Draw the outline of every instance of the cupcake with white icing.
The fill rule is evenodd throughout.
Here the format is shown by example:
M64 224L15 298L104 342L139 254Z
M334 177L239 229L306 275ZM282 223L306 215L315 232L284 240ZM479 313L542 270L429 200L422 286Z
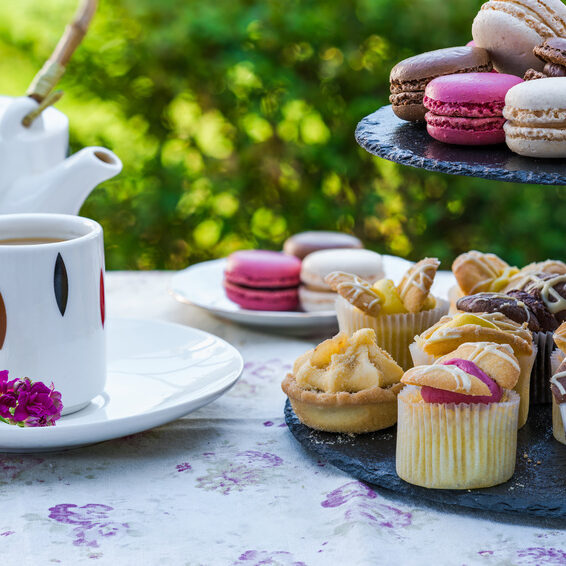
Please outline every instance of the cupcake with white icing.
M517 428L519 413L519 395L513 390L520 373L520 365L510 345L487 342L463 343L454 351L430 365L417 366L406 372L400 381L408 386L398 395L398 410L396 469L399 476L407 482L428 488L449 489L468 489L488 487L507 481L515 471Z
M409 268L398 285L389 279L380 279L371 285L352 274L338 271L329 274L325 280L334 291L339 294L336 304L337 316L340 330L350 335L363 328L374 329L378 345L391 354L398 364L405 370L413 366L409 346L415 336L437 322L448 311L448 303L433 296L430 292L440 262L435 258L425 258Z

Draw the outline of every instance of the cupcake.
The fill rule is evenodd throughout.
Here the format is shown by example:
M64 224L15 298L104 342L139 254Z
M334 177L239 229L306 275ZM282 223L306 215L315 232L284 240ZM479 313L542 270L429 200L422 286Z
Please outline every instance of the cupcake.
M399 410L398 414L396 464L397 474L407 482L428 488L449 489L471 489L488 487L505 482L513 475L516 457L517 428L520 397L513 389L520 374L520 367L510 344L484 343L465 343L432 365L417 366L406 372L400 381L408 386L398 395Z
M520 366L520 374L515 389L520 396L521 402L519 417L519 428L525 424L528 416L530 377L536 353L536 347L533 342L532 334L527 328L498 312L492 313L459 313L441 318L436 324L415 338L415 342L410 347L414 365L432 364L439 358L454 351L462 344L470 342L491 342L510 345Z
M351 274L343 272L333 272L327 276L326 282L340 295L335 303L340 330L349 334L363 328L371 328L375 331L378 345L390 353L400 366L406 369L412 366L409 344L413 341L413 337L438 321L447 311L447 302L432 296L430 292L439 263L436 258L426 258L413 265L405 274L397 287L390 279L380 279L372 285Z
M397 420L397 396L402 387L400 380L404 372L388 353L378 347L375 338L375 332L370 329L363 329L350 336L340 333L299 357L294 364L292 373L288 374L282 383L282 389L288 397L295 413L302 423L312 428L329 432L350 433L362 433L374 431L393 426Z

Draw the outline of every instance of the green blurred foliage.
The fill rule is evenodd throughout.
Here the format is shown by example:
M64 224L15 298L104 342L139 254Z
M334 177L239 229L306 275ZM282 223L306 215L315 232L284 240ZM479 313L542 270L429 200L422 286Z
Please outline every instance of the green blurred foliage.
M566 228L566 192L557 187L514 185L424 172L372 157L356 145L352 134L358 121L388 101L388 71L397 61L418 52L467 43L480 0L308 0L218 0L214 2L183 2L179 0L102 0L94 23L60 84L66 93L58 107L70 117L72 151L94 144L111 148L124 160L124 173L94 190L80 212L100 221L105 228L107 264L110 269L180 269L193 262L221 256L241 247L280 248L287 235L306 229L334 229L355 232L370 248L415 259L432 254L449 263L457 253L473 248L494 251L516 265L550 257L566 259L562 241ZM20 96L53 48L78 3L70 0L23 0L0 4L0 92Z

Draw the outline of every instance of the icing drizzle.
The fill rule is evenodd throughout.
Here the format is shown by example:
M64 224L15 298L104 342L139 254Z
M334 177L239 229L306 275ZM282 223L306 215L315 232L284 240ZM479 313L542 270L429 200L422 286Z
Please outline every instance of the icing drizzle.
M526 283L532 283L534 288L539 290L541 297L547 308L552 314L556 314L556 313L566 309L566 299L559 294L554 287L557 283L566 282L566 274L550 278L545 280L540 278L538 275L533 274L528 276Z

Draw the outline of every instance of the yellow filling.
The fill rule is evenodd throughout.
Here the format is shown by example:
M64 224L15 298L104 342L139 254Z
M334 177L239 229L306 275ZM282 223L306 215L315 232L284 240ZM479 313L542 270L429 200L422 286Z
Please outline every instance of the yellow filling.
M498 327L493 323L473 314L467 313L463 314L455 315L451 321L440 327L441 328L453 328L459 327L470 324L479 326L487 328L498 329Z
M403 370L393 359L389 354L377 346L375 333L374 329L362 329L349 336L344 333L340 333L334 337L323 342L314 349L307 352L298 358L294 364L293 371L297 384L302 387L332 393L343 391L352 393L376 386L386 387L399 382L403 374Z
M508 284L510 279L520 271L517 267L508 267L495 279L491 283L489 287L489 291L494 292L499 292L503 290Z
M389 279L382 279L375 282L372 287L381 299L382 300L381 309L381 314L399 314L408 312L403 303L396 287L393 281Z

